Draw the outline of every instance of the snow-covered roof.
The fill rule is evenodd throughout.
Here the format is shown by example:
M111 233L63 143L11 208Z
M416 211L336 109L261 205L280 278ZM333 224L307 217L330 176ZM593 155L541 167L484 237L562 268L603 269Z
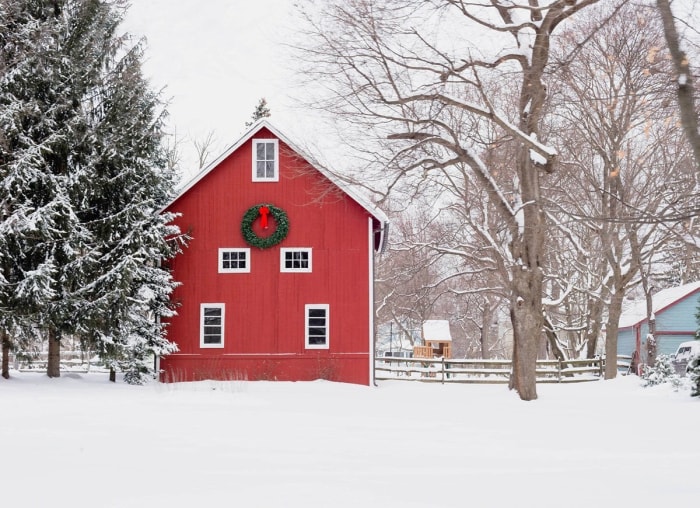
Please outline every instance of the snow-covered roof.
M657 314L673 304L700 289L700 281L662 290L652 296L652 309L654 314ZM636 302L620 316L619 328L627 328L632 327L647 319L646 301L643 299Z
M423 333L423 337L424 341L443 342L451 342L452 340L450 330L449 321L445 320L425 320L422 325Z
M308 156L288 137L275 127L266 119L261 119L252 125L238 140L204 168L182 187L178 194L163 208L166 209L187 192L222 162L251 138L259 131L264 128L268 129L271 133L282 141L294 151L302 157L315 169L323 175L363 208L379 222L382 230L382 244L384 244L386 235L385 231L389 222L388 216L382 210L375 206L366 198L345 182L326 169L313 164L313 158Z

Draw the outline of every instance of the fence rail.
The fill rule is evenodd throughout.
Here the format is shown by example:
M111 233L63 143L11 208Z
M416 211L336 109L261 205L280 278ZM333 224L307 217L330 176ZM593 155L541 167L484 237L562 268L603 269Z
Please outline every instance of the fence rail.
M104 370L104 364L98 357L85 352L79 351L61 350L60 355L60 370L65 371L88 372L94 370ZM9 362L13 369L18 371L31 372L46 370L48 361L48 353L44 351L21 354L9 354Z
M375 379L380 380L399 380L446 383L464 383L501 384L509 382L513 363L509 360L459 359L395 358L379 358L375 363ZM595 358L593 359L580 359L560 361L556 360L538 360L536 368L537 383L567 383L593 381L602 379L605 369L605 358ZM618 370L628 373L631 357L627 356L618 356Z
M396 358L386 357L377 359L375 363L375 379L380 380L399 380L446 383L466 383L501 384L509 382L513 364L510 360L492 359ZM536 368L537 383L565 383L594 381L602 378L605 370L605 359L601 358L560 361L554 360L538 360ZM105 368L98 358L79 351L61 351L61 370L81 371L100 370ZM10 355L10 363L15 370L26 371L46 370L47 353L42 352L29 355ZM631 372L631 356L618 355L618 370L625 373Z

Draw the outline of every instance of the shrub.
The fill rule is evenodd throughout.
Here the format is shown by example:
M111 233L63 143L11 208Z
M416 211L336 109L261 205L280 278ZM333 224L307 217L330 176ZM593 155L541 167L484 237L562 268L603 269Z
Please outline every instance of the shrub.
M691 388L691 396L700 396L700 355L696 355L690 359L687 368L687 375L689 379Z
M653 367L646 367L642 376L643 384L644 387L648 387L670 382L676 389L680 384L680 376L677 375L672 364L672 357L669 355L659 355L656 360L656 365Z

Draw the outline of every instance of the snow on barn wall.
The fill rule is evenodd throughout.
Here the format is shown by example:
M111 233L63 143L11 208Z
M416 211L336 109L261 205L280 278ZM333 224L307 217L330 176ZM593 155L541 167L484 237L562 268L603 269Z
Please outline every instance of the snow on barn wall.
M332 176L311 165L278 130L264 120L254 125L241 139L188 184L166 210L182 214L175 222L193 237L187 249L169 264L175 279L182 283L172 296L179 305L176 316L168 321L168 337L180 347L178 353L161 358L162 380L227 379L311 380L321 378L361 384L370 384L373 359L372 285L374 249L380 249L387 220L384 214L332 180ZM241 226L245 214L261 203L286 214L289 226L287 236L278 244L264 249L245 242ZM251 230L264 239L281 227L270 212L268 232L262 229L263 216L255 212ZM256 181L257 147L271 165L261 164L266 169L278 168L271 178ZM275 149L266 155L265 148Z
M680 286L663 290L653 295L652 299L656 325L657 354L673 354L681 342L693 340L698 326L695 316L700 300L700 281ZM618 337L618 354L629 355L636 351L643 360L646 356L645 343L648 332L648 323L646 313L646 302L642 300L636 303L621 315Z

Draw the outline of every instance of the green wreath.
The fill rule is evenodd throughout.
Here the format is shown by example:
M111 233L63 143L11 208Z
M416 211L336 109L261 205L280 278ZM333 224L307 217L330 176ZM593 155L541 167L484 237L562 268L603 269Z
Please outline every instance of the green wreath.
M278 244L286 238L289 228L289 223L287 215L283 210L270 204L263 203L254 206L248 209L244 215L241 224L241 229L244 239L249 245L263 249L271 247ZM260 209L265 207L276 222L277 226L273 234L267 237L259 237L252 229L252 225L260 215Z

